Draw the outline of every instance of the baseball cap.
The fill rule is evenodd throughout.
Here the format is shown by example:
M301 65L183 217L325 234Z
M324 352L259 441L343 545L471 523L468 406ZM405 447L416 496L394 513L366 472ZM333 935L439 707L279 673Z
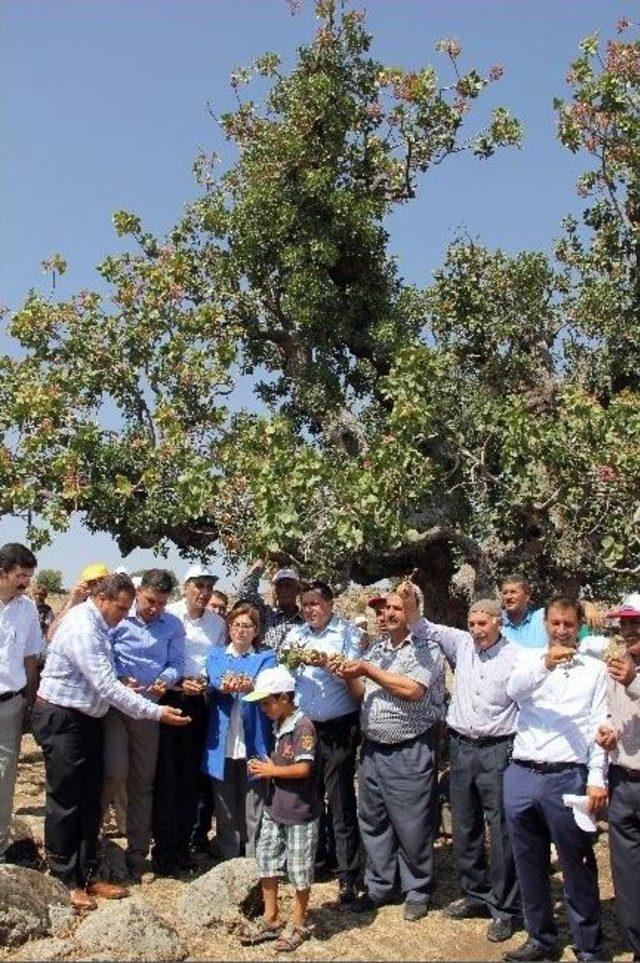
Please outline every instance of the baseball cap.
M360 616L356 616L353 621L355 625L366 630L368 627L368 620L366 616L362 615Z
M253 702L261 700L275 694L294 691L295 685L295 680L292 674L283 666L278 665L274 667L265 669L259 672L255 680L255 685L254 690L243 697L243 701Z
M372 608L376 609L381 606L386 604L386 597L382 595L377 595L368 600L367 605Z
M278 570L275 574L273 578L273 582L274 584L285 579L294 581L299 582L299 577L297 573L294 569L283 568Z
M640 617L640 593L632 593L624 599L619 607L607 613L607 618L636 618Z
M183 584L190 580L207 578L215 582L218 578L208 567L201 564L193 564L186 572L183 579Z
M110 574L109 568L103 563L91 563L82 570L80 577L81 581L88 582L95 581L104 578Z

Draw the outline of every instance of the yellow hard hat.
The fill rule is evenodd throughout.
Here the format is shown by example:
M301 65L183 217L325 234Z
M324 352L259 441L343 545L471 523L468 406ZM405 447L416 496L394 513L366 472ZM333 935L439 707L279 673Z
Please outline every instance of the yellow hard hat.
M86 566L81 573L81 581L88 582L96 581L105 577L110 574L109 569L104 563L93 563Z

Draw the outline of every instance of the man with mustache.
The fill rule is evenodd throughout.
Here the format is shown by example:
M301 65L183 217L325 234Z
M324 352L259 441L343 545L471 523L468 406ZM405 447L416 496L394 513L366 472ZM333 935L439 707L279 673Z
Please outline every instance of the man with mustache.
M640 959L640 677L637 672L640 661L640 592L627 597L617 609L608 613L608 617L619 619L619 633L626 645L626 654L611 658L608 663L608 703L609 715L605 724L599 727L597 743L608 751L610 760L608 817L611 863L618 917L633 951L635 961Z
M503 636L500 604L491 598L473 602L468 613L468 632L420 619L410 624L414 635L431 639L438 643L455 673L455 687L447 715L450 763L450 800L455 871L463 896L443 910L449 918L493 917L486 933L491 942L508 940L521 922L521 907L514 860L507 828L503 799L503 774L510 760L516 728L517 706L506 690L507 682L521 653L520 647ZM397 589L407 602L413 593L411 584L405 583ZM489 828L489 861L486 857L486 824Z

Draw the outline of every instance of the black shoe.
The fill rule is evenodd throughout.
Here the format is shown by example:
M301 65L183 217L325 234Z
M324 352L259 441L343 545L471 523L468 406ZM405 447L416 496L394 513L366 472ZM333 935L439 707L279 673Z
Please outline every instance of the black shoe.
M180 874L180 869L176 862L172 861L163 861L154 860L152 864L154 873L156 877L173 878L179 878Z
M554 961L559 960L560 954L558 948L546 949L529 937L521 946L506 952L503 956L504 961L518 961L518 963L529 963L529 961Z
M573 947L573 951L577 961L593 963L593 961L597 961L597 963L608 963L611 959L611 953L604 950L596 951L593 953L587 953L580 951Z
M339 884L339 888L337 902L340 905L345 906L354 902L357 897L357 891L354 882L350 877L340 879Z
M429 908L428 903L415 901L411 900L407 900L404 905L403 917L405 921L417 921L427 916Z
M495 919L489 924L486 935L487 939L492 942L502 942L511 938L516 930L521 928L521 921L514 918L504 918L500 919Z
M485 918L491 915L487 904L473 900L467 897L463 897L449 904L443 911L444 915L449 918L456 919Z
M374 900L367 891L366 891L350 903L348 908L350 912L356 913L375 912L384 904L383 902Z

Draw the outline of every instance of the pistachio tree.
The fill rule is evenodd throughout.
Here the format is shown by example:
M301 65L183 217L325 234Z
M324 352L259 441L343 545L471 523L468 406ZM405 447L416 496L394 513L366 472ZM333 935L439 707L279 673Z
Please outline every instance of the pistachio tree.
M315 4L320 26L288 73L273 52L231 75L236 108L215 117L233 159L199 156L193 166L201 192L162 239L149 233L135 213L120 211L113 217L117 233L130 241L129 251L105 259L98 269L110 295L85 290L64 302L32 291L7 325L19 349L0 359L0 511L26 515L34 544L41 544L78 512L90 530L112 532L125 554L136 546L161 548L173 543L188 557L222 552L231 566L264 554L294 563L305 573L364 583L416 570L435 614L459 615L462 597L487 588L506 569L523 568L544 588L549 584L588 585L596 592L615 590L632 579L637 541L638 426L637 363L626 364L627 381L616 380L621 356L613 322L623 306L632 319L634 254L629 248L621 275L613 245L631 243L632 160L620 158L607 183L581 181L581 188L601 192L581 223L568 222L555 259L536 251L507 256L464 238L456 240L428 288L406 284L389 249L388 216L397 206L410 203L433 168L466 151L481 160L520 141L520 127L505 108L496 109L485 126L473 123L475 103L503 71L468 69L455 39L437 45L442 67L408 71L376 61L362 14L327 0ZM599 56L592 44L582 51L571 100L558 105L561 139L573 150L591 149L574 111L587 84L595 106L618 68ZM626 75L619 139L637 152L637 83ZM252 377L257 404L244 411L234 390L239 375ZM615 232L593 213L604 203L609 218L627 218ZM57 255L45 265L54 279L66 266Z

